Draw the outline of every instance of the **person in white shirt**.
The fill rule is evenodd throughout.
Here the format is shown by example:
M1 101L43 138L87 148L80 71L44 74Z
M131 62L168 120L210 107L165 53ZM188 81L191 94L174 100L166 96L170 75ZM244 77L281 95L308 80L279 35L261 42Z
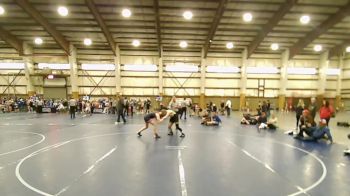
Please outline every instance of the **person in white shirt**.
M227 100L225 106L227 112L227 116L230 116L231 107L232 105L230 100Z
M69 101L69 107L70 115L71 119L74 119L75 117L75 115L77 103L75 99L71 98Z

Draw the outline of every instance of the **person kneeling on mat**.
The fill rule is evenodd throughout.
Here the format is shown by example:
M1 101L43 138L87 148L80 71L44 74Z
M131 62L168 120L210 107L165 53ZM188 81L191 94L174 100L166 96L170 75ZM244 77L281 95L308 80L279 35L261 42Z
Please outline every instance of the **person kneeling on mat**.
M329 143L333 143L333 139L329 129L327 126L327 122L326 119L322 119L319 121L319 125L315 127L311 127L306 129L301 129L300 132L302 132L295 137L296 139L309 140L317 140L325 138L326 135L327 137L327 139L331 142ZM304 132L309 136L308 138L304 138L303 134Z
M182 130L179 126L179 119L178 115L175 111L171 110L166 110L167 113L165 117L164 117L165 119L168 115L170 117L169 121L168 130L169 130L168 135L173 135L172 127L175 122L176 130L179 130L181 133L180 137L185 137L185 135Z
M213 112L212 115L211 120L206 122L205 125L210 126L218 126L221 122L222 124L222 122L220 118L217 113L218 112Z
M141 133L142 132L148 128L149 124L153 125L154 128L153 129L155 139L159 139L160 137L158 133L158 127L157 125L163 121L166 117L167 112L165 111L167 110L162 110L159 112L153 113L149 113L144 116L145 126L140 129L137 133L139 137L142 136Z

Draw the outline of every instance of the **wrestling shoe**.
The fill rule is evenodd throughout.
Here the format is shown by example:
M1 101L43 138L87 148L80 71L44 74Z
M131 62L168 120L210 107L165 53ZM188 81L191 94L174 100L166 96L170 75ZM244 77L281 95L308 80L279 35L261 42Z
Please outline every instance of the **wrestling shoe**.
M179 136L183 138L184 136L185 138L185 134L183 133Z
M171 131L167 133L169 134L167 135L172 136L173 135L173 131Z

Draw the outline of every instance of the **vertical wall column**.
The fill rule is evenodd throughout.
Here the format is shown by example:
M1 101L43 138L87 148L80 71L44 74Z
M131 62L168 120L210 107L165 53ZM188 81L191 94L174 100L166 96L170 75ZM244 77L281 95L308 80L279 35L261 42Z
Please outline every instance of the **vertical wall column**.
M77 52L75 47L71 44L70 45L70 53L69 57L70 71L70 77L71 91L71 95L74 99L78 99L79 97L78 80L78 73L77 56Z
M120 53L120 49L118 45L116 45L116 53L114 58L115 64L115 71L116 87L116 96L122 95L121 94L121 62Z
M163 63L163 50L161 46L160 56L158 60L158 71L159 77L158 75L159 94L161 96L163 96L163 68L164 70Z
M200 95L199 104L201 108L205 108L206 103L205 102L205 86L206 70L206 58L204 58L204 49L202 49L201 60L201 76L200 91Z
M320 59L319 74L318 86L317 97L317 102L319 106L322 105L322 101L324 98L325 91L326 85L326 72L328 68L329 62L328 58L329 54L328 50L320 55Z
M344 63L343 59L343 55L340 55L339 58L339 64L340 74L338 76L337 81L336 98L336 107L340 109L341 105L341 91L342 87L343 71Z
M286 95L287 79L287 71L289 60L289 49L285 49L287 50L283 52L281 57L281 61L280 78L280 82L278 104L279 111L283 111L283 109L285 105Z
M241 80L240 97L240 102L239 109L242 110L243 110L246 105L246 95L247 79L247 75L246 71L247 67L247 63L248 55L247 48L245 48L242 53L242 57L241 74Z
M35 94L36 94L35 88L33 83L33 79L31 77L34 73L34 64L32 54L33 56L33 51L32 47L26 44L23 44L24 54L23 60L25 64L25 77L27 84L27 92L28 96L32 96Z

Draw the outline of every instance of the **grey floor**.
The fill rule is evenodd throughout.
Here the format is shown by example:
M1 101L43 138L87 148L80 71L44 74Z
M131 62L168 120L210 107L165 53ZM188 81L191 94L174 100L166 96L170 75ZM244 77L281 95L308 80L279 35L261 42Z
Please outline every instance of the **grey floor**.
M337 144L329 145L323 141L316 143L296 140L282 133L287 129L294 128L294 114L278 114L281 129L276 131L259 131L253 126L239 125L240 113L236 112L229 118L223 116L223 125L218 127L203 127L198 118L189 118L180 122L187 136L183 139L175 135L171 137L166 135L166 122L161 127L160 132L162 139L155 141L152 136L151 130L145 131L142 137L138 138L135 133L143 124L142 115L129 118L127 123L115 125L115 117L111 115L78 116L76 120L69 120L68 115L52 114L0 114L0 196L15 195L23 196L42 195L75 195L165 196L264 195L268 196L279 195L323 195L348 196L350 192L350 159L342 154L347 141L344 137L350 130L334 126L337 120L346 119L347 113L339 114L336 119L332 119L331 129Z

